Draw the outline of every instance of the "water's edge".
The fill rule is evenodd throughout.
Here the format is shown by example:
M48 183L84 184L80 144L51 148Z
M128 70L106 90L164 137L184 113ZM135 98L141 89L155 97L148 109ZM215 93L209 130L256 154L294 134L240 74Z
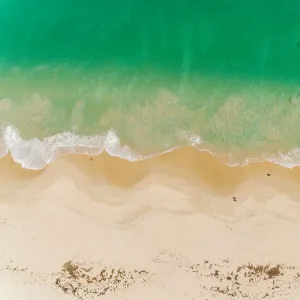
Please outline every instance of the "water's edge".
M107 152L110 156L118 157L132 162L152 158L190 145L200 151L205 151L218 158L221 158L218 154L205 147L205 143L200 137L193 134L186 135L188 141L188 145L181 145L167 149L163 151L145 155L138 153L125 144L122 144L116 133L112 129L103 135L85 136L76 135L70 132L64 132L42 139L34 138L26 140L22 139L18 129L12 125L8 125L2 131L0 138L0 158L4 157L10 153L13 160L25 169L38 170L42 169L53 162L59 157L64 155L73 154L99 155L103 152ZM292 168L300 165L300 148L294 148L286 153L278 152L271 155L267 155L263 154L257 157L248 157L238 161L231 153L226 153L225 159L222 155L222 161L230 167L243 166L256 162L270 162L286 168Z

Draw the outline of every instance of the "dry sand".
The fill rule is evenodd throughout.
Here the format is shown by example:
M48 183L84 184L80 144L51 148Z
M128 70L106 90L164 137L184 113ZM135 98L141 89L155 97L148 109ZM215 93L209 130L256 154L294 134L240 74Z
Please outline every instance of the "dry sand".
M6 300L121 299L135 300L196 299L300 299L300 168L290 170L266 163L254 164L244 167L227 167L206 153L200 153L191 148L185 148L147 161L131 163L105 154L93 158L79 155L62 157L42 171L23 170L8 157L0 160L0 299Z

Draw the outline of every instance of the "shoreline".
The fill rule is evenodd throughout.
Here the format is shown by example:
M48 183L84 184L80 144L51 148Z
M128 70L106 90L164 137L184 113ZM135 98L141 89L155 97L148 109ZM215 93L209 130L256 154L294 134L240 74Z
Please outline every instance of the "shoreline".
M297 238L300 228L300 168L287 169L270 163L257 163L242 167L228 167L207 153L202 153L192 148L184 148L146 161L130 162L104 153L98 156L70 155L62 157L41 171L24 170L9 157L0 160L0 259L0 294L3 299L52 299L63 300L92 299L93 291L105 299L154 299L192 299L199 298L231 299L233 293L237 299L252 299L265 298L296 299L300 293L300 261L299 257L300 243ZM114 269L117 275L112 275Z
M214 149L212 145L208 145L202 140L200 136L193 134L185 134L185 140L189 142L184 145L171 147L161 151L154 151L147 154L141 154L132 149L127 144L121 144L120 140L114 131L109 130L105 135L96 135L92 136L78 135L68 132L58 133L42 139L34 138L24 140L17 129L12 124L2 129L2 136L0 140L0 150L1 158L9 157L13 159L16 164L20 164L22 168L37 171L42 170L53 163L58 159L65 156L83 155L95 157L105 155L125 160L129 162L151 161L159 157L164 157L174 152L176 156L178 152L200 152L199 156L200 158L202 153L211 155L213 158L230 167L243 167L250 164L265 163L270 163L291 169L300 166L299 154L300 148L285 149L285 151L279 150L271 143L267 154L262 151L263 144L254 151L243 151L243 155L241 155L242 151L238 150L234 153ZM61 139L67 141L67 145L62 145ZM28 154L24 156L20 154L20 150Z
M279 172L286 176L296 179L300 182L300 168L296 167L292 168L287 168L268 161L260 162L253 162L246 165L236 166L230 166L224 163L218 158L206 151L200 151L191 146L187 146L143 160L131 161L116 156L112 156L106 152L97 155L79 154L68 154L60 156L53 162L47 165L45 168L37 170L23 168L22 166L14 161L9 153L4 157L0 158L0 167L5 173L5 177L1 171L3 179L8 176L17 177L28 176L33 178L43 174L49 170L54 169L56 165L62 162L70 164L76 167L79 171L84 173L88 176L107 177L115 176L112 170L120 167L123 173L129 173L137 179L130 179L132 184L137 180L141 180L143 176L149 175L152 170L161 170L170 168L178 170L177 175L189 173L193 177L207 177L206 172L211 169L214 172L221 172L221 176L220 180L226 185L229 177L239 177L248 176L252 173L256 174L260 172ZM121 181L128 180L123 177ZM117 174L118 179L121 174ZM145 175L137 175L141 173Z

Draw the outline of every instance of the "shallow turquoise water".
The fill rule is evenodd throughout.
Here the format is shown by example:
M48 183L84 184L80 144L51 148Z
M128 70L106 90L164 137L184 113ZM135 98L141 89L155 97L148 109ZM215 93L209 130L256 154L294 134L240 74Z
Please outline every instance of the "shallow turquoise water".
M114 154L133 159L139 154L149 154L164 151L177 146L192 144L202 149L206 148L215 153L232 153L235 160L240 161L249 157L266 157L279 152L285 153L300 146L298 130L300 123L300 1L239 1L235 0L195 1L147 1L128 0L117 4L107 0L89 1L39 1L3 0L0 5L0 125L3 129L0 154L11 150L17 161L30 161L23 166L30 167L39 167L61 153L70 151L99 152L103 147ZM25 140L36 137L41 139L65 132L73 133L41 143L37 140L27 143L19 138L13 128L17 128ZM128 150L115 145L119 143L135 151L128 156ZM98 149L87 150L88 145ZM32 157L39 157L39 163Z

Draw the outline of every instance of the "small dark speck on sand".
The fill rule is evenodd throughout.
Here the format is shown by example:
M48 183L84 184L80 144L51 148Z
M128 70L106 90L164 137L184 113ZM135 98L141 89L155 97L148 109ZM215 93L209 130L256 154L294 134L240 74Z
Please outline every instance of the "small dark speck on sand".
M267 176L271 176L271 174L269 173L267 173Z
M90 161L93 161L93 158L90 158Z
M234 198L233 196L233 201L237 201L235 196Z

